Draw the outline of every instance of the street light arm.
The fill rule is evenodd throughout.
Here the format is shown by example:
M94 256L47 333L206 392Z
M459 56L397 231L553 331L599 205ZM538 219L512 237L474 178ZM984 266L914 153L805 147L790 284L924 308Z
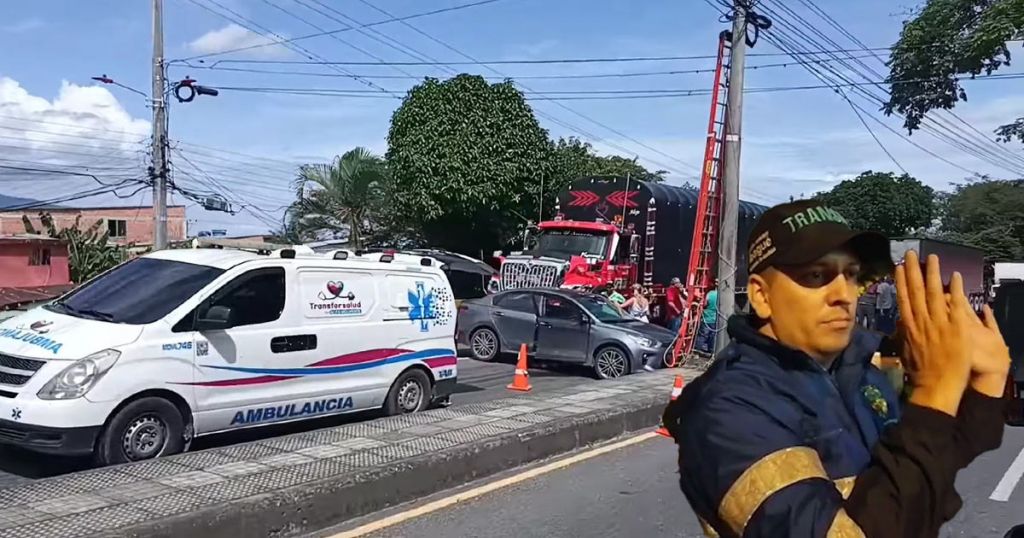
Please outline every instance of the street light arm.
M147 99L151 98L147 94L141 91L126 85L118 82L104 74L105 75L91 77L91 79L100 82L104 84L109 84L117 86L140 95Z

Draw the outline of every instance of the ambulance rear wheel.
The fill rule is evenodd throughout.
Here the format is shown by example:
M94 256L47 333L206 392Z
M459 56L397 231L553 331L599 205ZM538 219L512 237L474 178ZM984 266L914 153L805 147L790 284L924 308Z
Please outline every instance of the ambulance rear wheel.
M399 376L389 391L384 408L385 414L389 416L413 413L425 410L430 403L431 395L431 382L426 373L418 369L410 369Z
M116 413L104 429L98 441L95 455L96 463L100 465L109 465L147 460L163 456L167 456L182 452L185 448L185 424L180 412L174 404L162 398L148 397L130 402Z

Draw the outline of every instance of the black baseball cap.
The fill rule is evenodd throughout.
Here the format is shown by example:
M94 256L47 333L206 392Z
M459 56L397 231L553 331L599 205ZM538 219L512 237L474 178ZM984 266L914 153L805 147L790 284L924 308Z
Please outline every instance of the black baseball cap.
M819 201L811 200L800 200L774 206L766 211L755 224L748 241L748 274L754 274L774 266L796 266L810 263L839 248L846 247L851 249L858 257L867 274L878 275L891 272L893 267L888 238L880 233L868 231L855 231L840 213Z

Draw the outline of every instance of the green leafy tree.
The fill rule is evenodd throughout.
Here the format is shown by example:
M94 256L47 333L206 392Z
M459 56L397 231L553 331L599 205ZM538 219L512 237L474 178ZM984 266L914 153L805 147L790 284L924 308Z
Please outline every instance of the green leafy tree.
M954 192L950 193L945 205L941 231L942 237L949 240L975 246L984 250L988 256L995 259L1010 260L1024 259L1024 183L1017 181L1000 181L985 179L956 186Z
M866 171L854 179L841 182L830 190L815 196L843 214L854 227L876 230L889 236L898 236L906 234L912 230L929 227L935 213L934 190L907 174L898 176L892 173Z
M49 213L40 213L39 218L46 235L63 241L68 245L70 278L75 283L82 283L129 259L130 245L122 247L109 242L109 232L99 230L104 229L104 222L99 220L84 229L81 225L81 216L77 217L73 226L58 229ZM27 233L34 234L40 233L26 215L22 219Z
M371 218L375 209L381 209L382 193L387 180L387 170L383 159L364 148L358 147L347 152L330 163L303 165L295 182L298 198L289 210L291 230L284 230L294 237L310 239L317 233L326 231L336 233L347 232L350 246L357 249L364 246L364 235L369 230Z
M489 84L483 77L463 74L444 81L429 78L409 91L403 102L393 115L389 132L387 159L395 185L395 210L416 221L426 241L436 246L477 255L480 248L491 248L502 245L512 237L525 215L538 201L551 147L546 131L540 127L530 107L511 81Z
M1024 33L1024 0L928 0L914 18L906 22L891 57L888 82L891 86L891 98L884 108L887 114L899 113L905 116L905 127L911 132L919 127L926 114L935 109L952 109L958 101L967 100L967 93L959 81L959 77L993 73L1010 62L1011 56L1008 41L1021 38ZM1024 117L997 129L997 134L1004 142L1015 138L1024 142Z
M573 137L559 139L555 142L551 158L551 174L558 184L564 187L576 179L590 175L627 177L650 182L663 182L668 172L664 170L650 171L638 163L638 158L627 158L616 155L601 156L596 154L591 144Z

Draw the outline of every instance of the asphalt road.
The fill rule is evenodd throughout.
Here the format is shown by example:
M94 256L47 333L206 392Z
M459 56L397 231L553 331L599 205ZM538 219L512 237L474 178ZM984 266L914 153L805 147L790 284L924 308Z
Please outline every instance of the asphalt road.
M452 399L452 407L502 398L513 394L505 388L511 382L514 371L515 357L505 357L493 363L484 363L467 358L460 358L458 385ZM88 460L51 458L46 458L7 447L0 447L0 488L10 487L33 479L69 473L90 467ZM359 413L350 415L331 417L217 435L197 439L192 450L224 446L335 426L362 420L371 420L379 416L375 413ZM574 385L590 374L587 370L557 365L530 365L530 377L534 394Z
M694 537L703 535L695 517L678 488L675 446L670 440L657 437L519 483L364 536L375 538L407 538L429 536L453 536L481 538L505 538L509 536L547 538L590 536ZM958 516L943 529L942 537L1000 538L1010 527L1024 522L1024 486L1017 485L1004 502L989 499L1011 464L1024 449L1024 428L1007 428L1002 448L979 459L958 477L957 488L966 503ZM386 516L394 517L442 498L480 486L476 484L375 515L317 535L322 538L379 520Z

